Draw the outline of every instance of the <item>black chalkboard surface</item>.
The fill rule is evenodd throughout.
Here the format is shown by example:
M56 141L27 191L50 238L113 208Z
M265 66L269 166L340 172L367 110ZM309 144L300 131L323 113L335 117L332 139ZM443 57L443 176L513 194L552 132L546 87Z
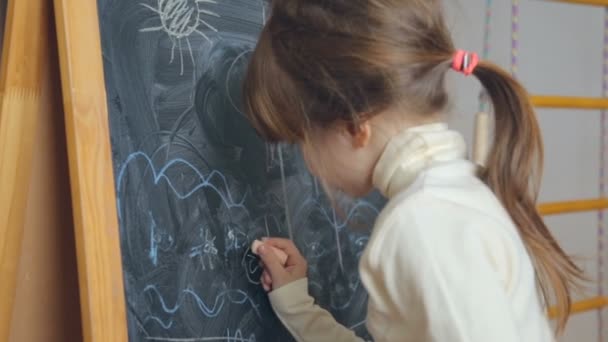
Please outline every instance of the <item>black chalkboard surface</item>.
M7 10L8 0L0 0L0 49L2 48L3 44L4 33L6 20L6 14Z
M130 341L292 341L291 337L274 315L259 281L260 271L257 259L250 253L249 246L253 239L268 235L291 237L309 261L310 291L320 305L331 311L338 321L365 337L366 294L358 278L357 263L381 204L379 198L357 201L339 201L341 210L333 210L315 179L308 174L296 147L268 145L259 139L240 110L241 83L249 57L267 15L268 4L257 0L98 0L99 11L122 252Z

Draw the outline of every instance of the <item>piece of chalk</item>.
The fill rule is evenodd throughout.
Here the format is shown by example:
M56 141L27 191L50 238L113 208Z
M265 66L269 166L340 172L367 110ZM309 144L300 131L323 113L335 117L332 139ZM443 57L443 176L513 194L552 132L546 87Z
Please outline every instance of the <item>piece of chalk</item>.
M288 257L286 253L279 249L271 246L266 246L268 247L272 250L275 255L279 260L282 265L285 265L287 261ZM256 255L258 255L258 250L261 245L264 243L258 240L256 240L252 242L251 251Z

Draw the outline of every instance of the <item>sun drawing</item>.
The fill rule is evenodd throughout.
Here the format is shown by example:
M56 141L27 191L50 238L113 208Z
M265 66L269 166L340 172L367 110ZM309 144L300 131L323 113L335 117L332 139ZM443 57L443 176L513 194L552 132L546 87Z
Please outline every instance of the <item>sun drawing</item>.
M139 32L145 32L164 31L168 35L172 42L171 57L170 63L173 63L175 56L175 50L177 47L180 59L181 75L184 73L184 59L182 46L184 41L189 52L192 63L195 63L192 47L189 37L193 34L198 34L210 42L210 38L201 30L202 26L214 32L218 32L218 30L202 18L206 16L221 17L216 13L204 7L207 5L214 5L218 3L214 0L156 0L156 7L143 3L140 4L158 15L160 20L160 26L142 28Z

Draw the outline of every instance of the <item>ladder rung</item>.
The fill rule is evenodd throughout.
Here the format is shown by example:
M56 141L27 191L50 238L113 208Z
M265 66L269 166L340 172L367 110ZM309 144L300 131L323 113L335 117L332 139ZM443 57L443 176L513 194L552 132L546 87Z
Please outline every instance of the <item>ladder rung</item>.
M560 202L546 203L539 205L538 210L543 215L551 215L569 213L589 211L608 209L608 198L599 198L601 199L583 200L564 202Z
M567 108L590 109L608 109L608 98L591 98L577 97L555 96L532 96L531 99L533 105L537 107L552 108Z
M577 4L587 5L600 6L608 6L608 0L553 0L555 1L568 3Z
M571 310L573 314L586 312L603 308L608 306L608 297L603 296L601 297L596 297L573 303ZM557 317L558 311L554 306L548 310L549 317L553 319Z

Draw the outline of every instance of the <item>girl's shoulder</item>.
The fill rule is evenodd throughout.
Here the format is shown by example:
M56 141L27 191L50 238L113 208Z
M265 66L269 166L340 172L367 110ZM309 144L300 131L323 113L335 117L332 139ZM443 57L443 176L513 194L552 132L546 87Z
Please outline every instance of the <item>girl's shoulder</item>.
M424 186L414 191L394 197L387 205L377 220L368 245L368 251L365 255L380 262L387 255L387 251L394 250L412 259L429 260L433 258L441 258L458 253L472 244L479 246L480 256L489 258L500 263L502 269L511 268L513 262L523 261L526 254L523 244L512 221L498 200L480 181L477 185L469 187L436 188L432 186Z
M377 219L374 230L379 230L380 227L393 225L397 221L397 225L413 227L417 225L425 226L425 230L440 229L440 232L450 227L461 229L481 224L485 226L498 227L517 235L517 230L510 216L494 193L480 180L472 174L464 174L457 177L437 177L431 172L419 178L410 188L395 197L391 198Z

